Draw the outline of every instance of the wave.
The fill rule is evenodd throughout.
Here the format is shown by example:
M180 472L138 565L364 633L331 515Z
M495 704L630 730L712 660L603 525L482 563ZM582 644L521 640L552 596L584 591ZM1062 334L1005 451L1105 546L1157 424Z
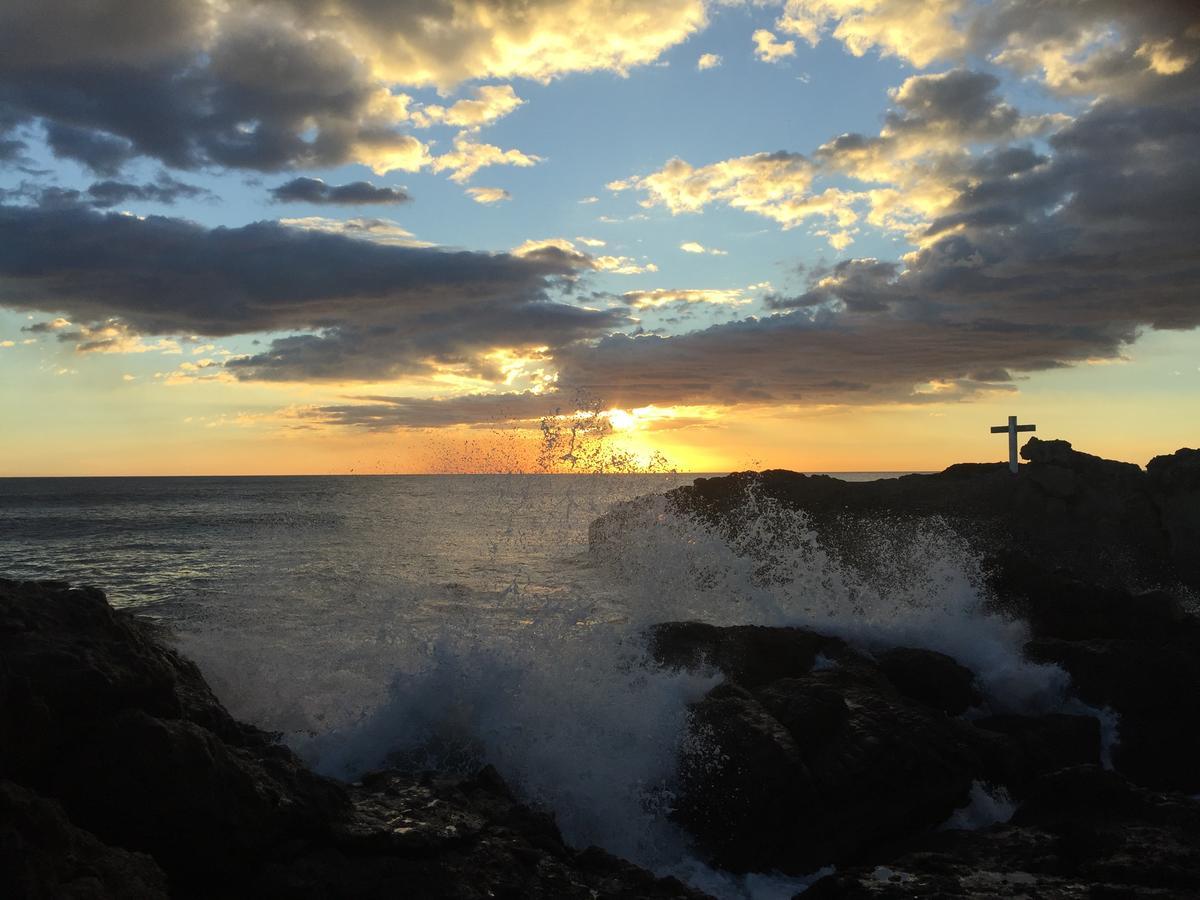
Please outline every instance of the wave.
M351 780L380 765L466 771L491 762L525 800L551 809L567 840L578 846L596 844L662 874L673 874L719 897L790 897L811 881L761 873L742 877L712 870L693 857L686 838L669 818L676 785L676 762L689 737L689 707L721 679L718 672L666 672L649 661L642 635L645 625L692 618L717 624L804 625L871 651L893 646L925 647L949 654L977 672L986 700L981 712L1042 712L1078 708L1067 699L1068 678L1061 669L1024 661L1025 626L990 610L981 563L949 525L937 520L864 522L836 541L818 533L806 515L751 493L729 526L717 526L678 510L662 496L619 505L603 540L562 579L572 589L525 590L516 582L490 593L456 585L365 583L322 604L239 606L187 623L181 639L234 713L285 734L289 744L320 772ZM548 534L542 548L562 561L564 549Z

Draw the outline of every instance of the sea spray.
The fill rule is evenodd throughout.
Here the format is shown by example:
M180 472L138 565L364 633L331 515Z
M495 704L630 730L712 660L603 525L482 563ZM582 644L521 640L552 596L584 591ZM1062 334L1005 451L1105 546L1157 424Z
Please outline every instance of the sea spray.
M1021 654L1029 633L1025 624L988 609L985 577L978 556L949 524L935 517L858 521L850 538L843 532L840 543L852 540L851 552L832 546L813 525L807 514L752 489L722 523L682 510L667 496L642 498L616 506L609 521L593 530L593 556L609 578L621 584L640 624L691 618L716 624L800 625L843 638L867 650L897 646L921 647L946 653L975 671L996 712L1042 712L1062 707L1070 680L1059 667L1030 663ZM869 560L869 566L852 566L847 556Z
M328 596L315 596L310 585L289 577L269 591L248 582L227 592L254 602L210 606L205 620L192 622L183 639L234 713L285 733L290 745L319 770L345 779L382 765L464 771L491 762L524 799L550 809L571 844L597 844L663 874L674 874L720 897L791 896L807 882L765 874L737 876L712 870L690 855L687 839L670 819L680 753L707 750L690 729L688 707L720 679L717 672L663 672L647 660L642 634L645 626L667 620L700 619L715 623L800 624L845 638L868 652L890 646L923 646L949 653L979 673L990 711L1062 710L1067 679L1059 668L1028 664L1021 655L1025 627L988 611L979 562L948 525L940 521L862 523L854 553L825 539L803 513L752 494L730 528L682 512L658 496L619 508L619 527L584 554L586 522L605 508L607 477L487 476L457 529L472 530L487 552L461 580L446 582L360 568L318 581Z

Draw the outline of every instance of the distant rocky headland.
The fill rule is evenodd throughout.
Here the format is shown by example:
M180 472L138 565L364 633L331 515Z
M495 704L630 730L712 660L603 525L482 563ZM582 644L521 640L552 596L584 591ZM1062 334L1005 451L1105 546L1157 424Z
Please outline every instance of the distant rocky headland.
M1022 451L1027 463L1015 477L1004 465L957 465L943 472L861 484L778 471L704 479L668 494L672 505L732 529L748 490L805 510L836 546L862 518L938 516L957 524L987 558L993 606L1027 623L1024 658L1064 669L1077 705L1071 711L1019 714L992 707L976 671L946 654L911 646L867 647L807 628L663 622L645 633L649 665L669 669L717 669L725 678L691 708L691 740L681 751L673 817L702 859L729 872L827 873L803 895L807 898L1200 896L1200 625L1193 604L1200 577L1200 450L1181 450L1141 468L1076 452L1067 442L1031 440ZM0 897L95 898L219 897L680 898L701 896L675 879L661 879L599 849L568 847L549 813L521 804L491 767L469 777L381 770L348 785L313 774L275 736L233 719L157 626L112 607L96 588L0 580ZM618 530L635 501L594 522L590 539L602 545ZM970 822L969 810L990 804L1011 807Z
M1030 439L1020 452L1026 462L1015 476L1004 463L962 463L935 474L917 474L866 482L849 482L825 475L805 475L779 469L697 479L693 484L670 491L666 496L680 509L735 527L737 514L749 491L804 510L836 543L838 527L862 518L939 516L955 524L1003 574L1019 579L1022 569L1073 575L1092 583L1144 586L1180 583L1200 588L1200 449L1185 449L1153 458L1144 469L1135 464L1108 460L1075 450L1068 441ZM620 508L592 523L592 544L604 541L609 528L621 528Z

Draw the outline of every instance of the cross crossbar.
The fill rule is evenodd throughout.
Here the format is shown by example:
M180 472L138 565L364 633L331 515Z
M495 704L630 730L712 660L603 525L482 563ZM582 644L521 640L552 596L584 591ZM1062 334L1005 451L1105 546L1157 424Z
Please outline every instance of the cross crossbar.
M1007 433L1009 437L1009 467L1012 474L1017 474L1019 470L1017 451L1017 432L1031 432L1036 431L1036 426L1031 424L1017 425L1017 416L1009 416L1007 425L990 427L991 433Z

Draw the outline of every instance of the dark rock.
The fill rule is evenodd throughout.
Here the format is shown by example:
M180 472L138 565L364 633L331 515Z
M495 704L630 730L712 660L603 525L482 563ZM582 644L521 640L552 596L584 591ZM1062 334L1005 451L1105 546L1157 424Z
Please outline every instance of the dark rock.
M1093 766L1068 769L1042 779L1009 823L978 831L944 831L883 862L846 869L820 880L801 896L807 899L950 897L1043 898L1047 900L1088 897L1147 897L1176 898L1200 896L1200 804L1182 797L1161 795L1137 788L1118 776Z
M720 867L744 871L761 871L793 856L796 848L798 817L813 806L812 777L791 734L752 694L735 684L725 683L712 690L693 710L693 743L681 762L681 791L673 816L694 836L708 858Z
M382 900L398 896L479 899L493 897L590 900L596 897L699 900L703 897L674 879L661 879L599 849L572 850L563 841L551 817L518 803L494 769L486 768L472 778L426 775L415 778L392 772L375 772L350 788L355 815L340 828L334 844L285 862L272 862L262 869L249 894L320 900Z
M1084 641L1036 640L1026 646L1026 655L1035 661L1059 664L1071 675L1073 686L1080 698L1091 705L1111 708L1120 715L1119 742L1113 755L1116 769L1146 787L1189 792L1200 791L1200 642L1193 633L1184 629L1176 639L1140 640L1107 639Z
M150 629L109 607L101 591L0 581L0 768L10 777L62 803L72 821L107 843L152 854L170 875L194 882L250 864L279 843L320 833L328 820L349 808L344 792L334 783L314 776L289 752L264 733L234 721L218 703L194 666L158 641Z
M1200 449L1179 449L1175 454L1155 457L1147 465L1147 471L1168 540L1168 552L1172 562L1183 579L1192 585L1200 585Z
M909 648L894 648L874 655L879 667L901 694L950 715L960 715L969 708L980 703L982 699L975 685L974 674L949 656L935 651Z
M1132 593L1120 587L1099 585L1058 573L1049 573L1011 560L996 586L1004 597L1007 610L1027 620L1034 636L1075 640L1087 640L1096 638L1153 639L1171 638L1186 630L1200 631L1200 624L1186 612L1177 596L1166 591L1156 590Z
M648 648L651 655L660 664L670 668L698 669L707 666L718 669L740 684L751 688L785 677L807 674L821 654L832 661L859 655L839 639L827 637L805 628L776 628L750 625L723 627L693 621L664 623L652 626L648 633Z
M995 783L1002 784L1020 798L1039 777L1073 766L1101 764L1101 733L1099 721L1095 717L1057 714L1039 716L999 715L974 719L973 724L979 729L1005 736L1006 740L999 744L996 758L999 766L992 779Z
M995 740L966 723L900 693L872 660L837 642L801 629L778 629L778 645L765 637L772 629L722 628L682 623L653 629L654 646L662 656L681 664L727 660L730 680L718 686L693 708L693 739L681 765L681 787L674 817L689 831L708 860L735 871L778 870L798 874L855 857L891 842L936 826L966 802L973 781L987 769ZM743 653L748 646L778 650L784 657L771 663L756 655L752 667ZM821 652L837 663L812 669L821 640L829 641ZM751 676L751 684L736 682L734 672ZM782 649L790 641L796 648L792 656ZM787 671L786 677L766 678Z
M12 781L0 782L0 896L45 898L237 897L382 899L398 896L453 898L581 898L607 897L694 898L701 896L672 879L661 879L600 851L577 851L565 845L551 817L517 802L497 773L487 768L472 778L442 779L383 771L351 787L314 775L270 735L233 720L215 699L195 667L164 644L158 631L108 606L101 592L57 583L21 583L0 579L0 775Z
M1074 450L1067 441L1043 441L1034 437L1021 450L1028 462L1014 478L1004 464L959 464L937 474L906 476L869 482L845 482L829 476L810 476L778 470L701 479L666 494L675 507L734 530L749 493L805 511L824 538L844 555L853 556L853 540L839 541L839 535L854 536L856 522L867 519L938 516L953 524L984 554L1003 561L1023 559L1046 573L1061 570L1094 583L1134 586L1178 581L1200 587L1200 563L1195 560L1200 530L1195 470L1198 451L1186 450L1155 460L1148 474L1133 464L1110 461ZM635 501L594 522L589 536L595 546L622 534L621 519L641 506Z
M163 900L168 897L166 876L150 857L106 845L69 821L61 806L11 782L0 780L0 897L33 900Z

